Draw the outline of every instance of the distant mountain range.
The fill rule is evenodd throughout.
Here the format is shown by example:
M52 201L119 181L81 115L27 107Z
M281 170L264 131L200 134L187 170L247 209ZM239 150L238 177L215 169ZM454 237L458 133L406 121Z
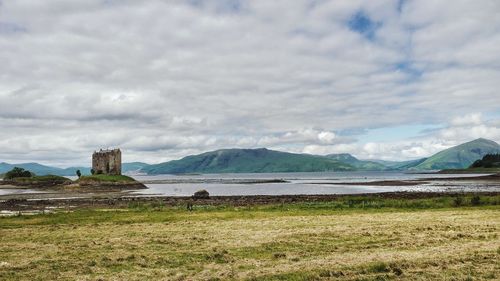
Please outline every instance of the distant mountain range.
M298 172L345 171L360 171L425 170L456 169L467 168L475 161L487 154L500 153L500 145L493 141L480 138L442 151L427 158L407 161L361 160L349 154L332 154L324 156L305 154L288 153L261 148L257 149L223 149L185 157L181 159L152 165L140 162L122 163L122 172L130 174L144 173L149 174L175 174L198 173L255 173ZM78 169L84 174L90 174L90 167L71 167L65 169L47 166L36 163L11 164L5 163L0 163L0 174L5 173L15 167L20 167L31 171L38 175L50 174L66 176L73 176Z
M45 175L49 174L63 176L75 176L77 170L80 170L83 175L90 175L90 167L78 167L60 168L48 166L36 163L29 163L11 164L3 162L0 165L0 174L3 174L11 170L15 167L23 168L32 172L38 175ZM122 173L136 173L149 164L138 162L134 162L130 163L122 163Z
M177 160L148 166L142 170L149 174L167 174L190 173L258 173L264 172L268 173L281 172L300 172L335 171L348 171L356 169L353 166L334 159L327 158L327 157L304 154L297 154L270 150L263 148L258 149L226 149L209 152L198 155L190 156Z

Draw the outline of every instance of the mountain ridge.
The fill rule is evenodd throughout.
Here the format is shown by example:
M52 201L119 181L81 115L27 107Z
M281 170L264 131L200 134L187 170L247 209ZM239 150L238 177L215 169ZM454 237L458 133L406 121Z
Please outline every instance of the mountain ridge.
M168 173L172 174L195 173L253 173L296 172L347 171L389 171L459 169L467 168L475 161L481 159L485 154L500 153L500 144L483 138L479 138L441 151L427 158L405 161L388 161L372 159L361 160L348 153L320 155L293 153L271 150L266 148L246 149L233 148L229 149L221 149L188 156L180 159L151 165L143 162L130 162L122 164L122 173L127 174L159 174ZM0 167L0 174L5 173L15 167L20 167L31 171L38 175L51 174L63 176L73 176L78 169L84 174L90 174L90 167L78 167L60 168L48 166L33 162L28 163L12 164L1 162Z
M482 158L487 154L500 153L500 145L494 141L481 138L480 138L443 150L429 157L425 161L411 168L414 170L430 170L453 169L463 169L468 167L475 161Z
M265 148L251 149L232 149L224 149L207 152L200 154L187 156L182 159L151 165L144 170L147 174L156 174L171 173L175 174L190 173L247 173L278 172L297 172L330 171L350 171L356 169L352 166L339 161L321 156L306 154L299 154L270 150Z

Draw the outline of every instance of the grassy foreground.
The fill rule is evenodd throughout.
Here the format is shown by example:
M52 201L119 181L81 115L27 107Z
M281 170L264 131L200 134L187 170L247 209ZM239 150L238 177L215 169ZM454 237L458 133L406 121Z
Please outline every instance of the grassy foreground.
M250 280L499 280L500 274L500 207L497 203L498 196L488 198L489 205L435 208L377 207L370 206L352 209L336 208L331 203L305 203L250 207L225 207L195 206L194 211L188 212L182 207L164 207L158 204L144 205L138 204L126 209L84 209L68 213L0 218L0 280Z

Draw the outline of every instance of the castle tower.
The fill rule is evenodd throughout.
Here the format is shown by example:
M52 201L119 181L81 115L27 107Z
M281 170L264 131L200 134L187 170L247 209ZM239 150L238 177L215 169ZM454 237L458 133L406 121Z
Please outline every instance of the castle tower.
M92 169L96 172L94 173L98 174L121 175L121 153L120 149L105 150L101 149L98 151L94 151L92 158Z

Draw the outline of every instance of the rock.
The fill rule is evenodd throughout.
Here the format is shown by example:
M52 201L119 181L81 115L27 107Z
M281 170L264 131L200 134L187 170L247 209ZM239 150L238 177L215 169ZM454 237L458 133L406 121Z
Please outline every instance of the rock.
M205 190L200 190L196 192L195 192L193 196L191 196L195 199L209 199L209 192Z

